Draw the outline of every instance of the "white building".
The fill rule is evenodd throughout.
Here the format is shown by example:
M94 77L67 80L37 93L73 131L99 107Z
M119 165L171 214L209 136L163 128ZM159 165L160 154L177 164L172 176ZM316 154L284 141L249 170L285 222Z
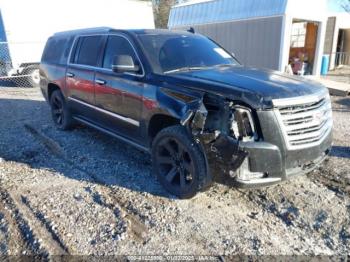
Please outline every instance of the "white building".
M290 64L302 66L305 72L316 75L320 73L327 22L327 0L219 0L209 0L198 3L188 3L176 6L171 9L168 25L170 29L186 29L193 27L198 32L208 36L230 51L235 53L238 59L245 65L259 67L264 67L282 71Z
M327 26L326 37L324 49L324 54L330 55L330 64L329 69L331 70L339 66L344 65L350 65L350 14L344 12L342 13L328 13L329 16Z
M6 43L2 45L8 47L10 57L5 59L10 59L13 68L17 68L21 63L39 62L47 38L56 32L61 31L83 28L104 26L123 29L144 28L154 28L154 22L153 11L151 2L132 0L101 0L97 1L75 0L0 0L0 40ZM0 44L0 59L2 54Z

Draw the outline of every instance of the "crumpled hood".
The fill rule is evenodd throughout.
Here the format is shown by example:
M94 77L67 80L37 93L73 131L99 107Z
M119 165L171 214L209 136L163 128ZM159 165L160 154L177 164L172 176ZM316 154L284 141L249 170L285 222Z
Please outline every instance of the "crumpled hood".
M217 93L227 94L231 91L240 92L246 91L250 94L254 94L261 101L270 101L273 99L289 98L315 94L326 88L319 83L296 76L292 76L271 70L250 68L249 67L233 66L224 67L205 70L190 71L173 74L172 76L178 79L196 81L200 82L204 81L210 88Z

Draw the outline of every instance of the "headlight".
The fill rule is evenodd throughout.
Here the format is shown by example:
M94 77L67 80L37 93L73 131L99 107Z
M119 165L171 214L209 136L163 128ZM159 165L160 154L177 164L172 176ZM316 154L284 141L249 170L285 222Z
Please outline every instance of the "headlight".
M251 110L248 108L240 106L234 106L233 109L232 117L231 122L231 130L236 138L240 140L247 141L252 141L257 140L257 134Z

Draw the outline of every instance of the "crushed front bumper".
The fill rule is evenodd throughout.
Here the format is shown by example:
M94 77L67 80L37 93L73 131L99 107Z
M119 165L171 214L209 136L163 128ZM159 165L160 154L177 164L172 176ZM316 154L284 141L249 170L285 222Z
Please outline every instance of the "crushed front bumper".
M230 158L227 156L220 159L220 168L233 179L235 184L239 187L256 187L272 185L290 178L296 175L302 175L310 172L322 163L329 153L332 145L332 133L331 129L318 145L296 150L287 149L281 129L273 111L262 111L258 113L261 130L264 135L264 140L255 142L243 142L227 138L217 140L215 146L218 151L221 151L221 156L230 154ZM217 161L218 157L212 158L210 162ZM243 170L244 175L240 177L240 170ZM238 166L232 164L239 162Z
M330 133L320 145L293 152L282 152L277 146L263 142L256 142L240 143L240 149L247 152L248 168L249 168L248 172L255 173L261 173L262 177L243 180L236 176L236 184L240 187L251 187L266 186L278 183L284 180L286 180L296 175L301 175L309 173L321 164L326 158L331 150L332 140L332 134ZM290 164L294 162L294 166Z
M318 145L296 150L289 150L286 146L282 132L278 127L278 121L272 112L266 111L258 113L262 131L264 135L264 142L240 142L239 147L240 151L246 152L248 162L247 169L248 175L244 180L238 176L235 177L237 186L244 187L248 187L265 186L277 183L281 181L286 180L296 175L301 175L309 173L322 163L329 153L332 146L332 130L320 141ZM253 174L253 178L249 179L249 173ZM257 179L254 174L262 174Z

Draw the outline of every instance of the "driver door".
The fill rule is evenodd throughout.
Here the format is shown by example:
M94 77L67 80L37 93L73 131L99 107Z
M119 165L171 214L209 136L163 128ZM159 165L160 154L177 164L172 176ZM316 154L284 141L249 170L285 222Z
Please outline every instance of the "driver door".
M96 69L95 82L95 99L96 105L99 109L100 114L99 118L105 127L118 134L133 140L137 140L140 135L140 126L142 106L143 89L144 85L142 81L144 73L135 50L130 41L124 35L110 35L107 40L103 59L102 68ZM118 55L130 55L133 59L135 64L140 65L140 71L133 73L115 73L112 69L113 58Z

